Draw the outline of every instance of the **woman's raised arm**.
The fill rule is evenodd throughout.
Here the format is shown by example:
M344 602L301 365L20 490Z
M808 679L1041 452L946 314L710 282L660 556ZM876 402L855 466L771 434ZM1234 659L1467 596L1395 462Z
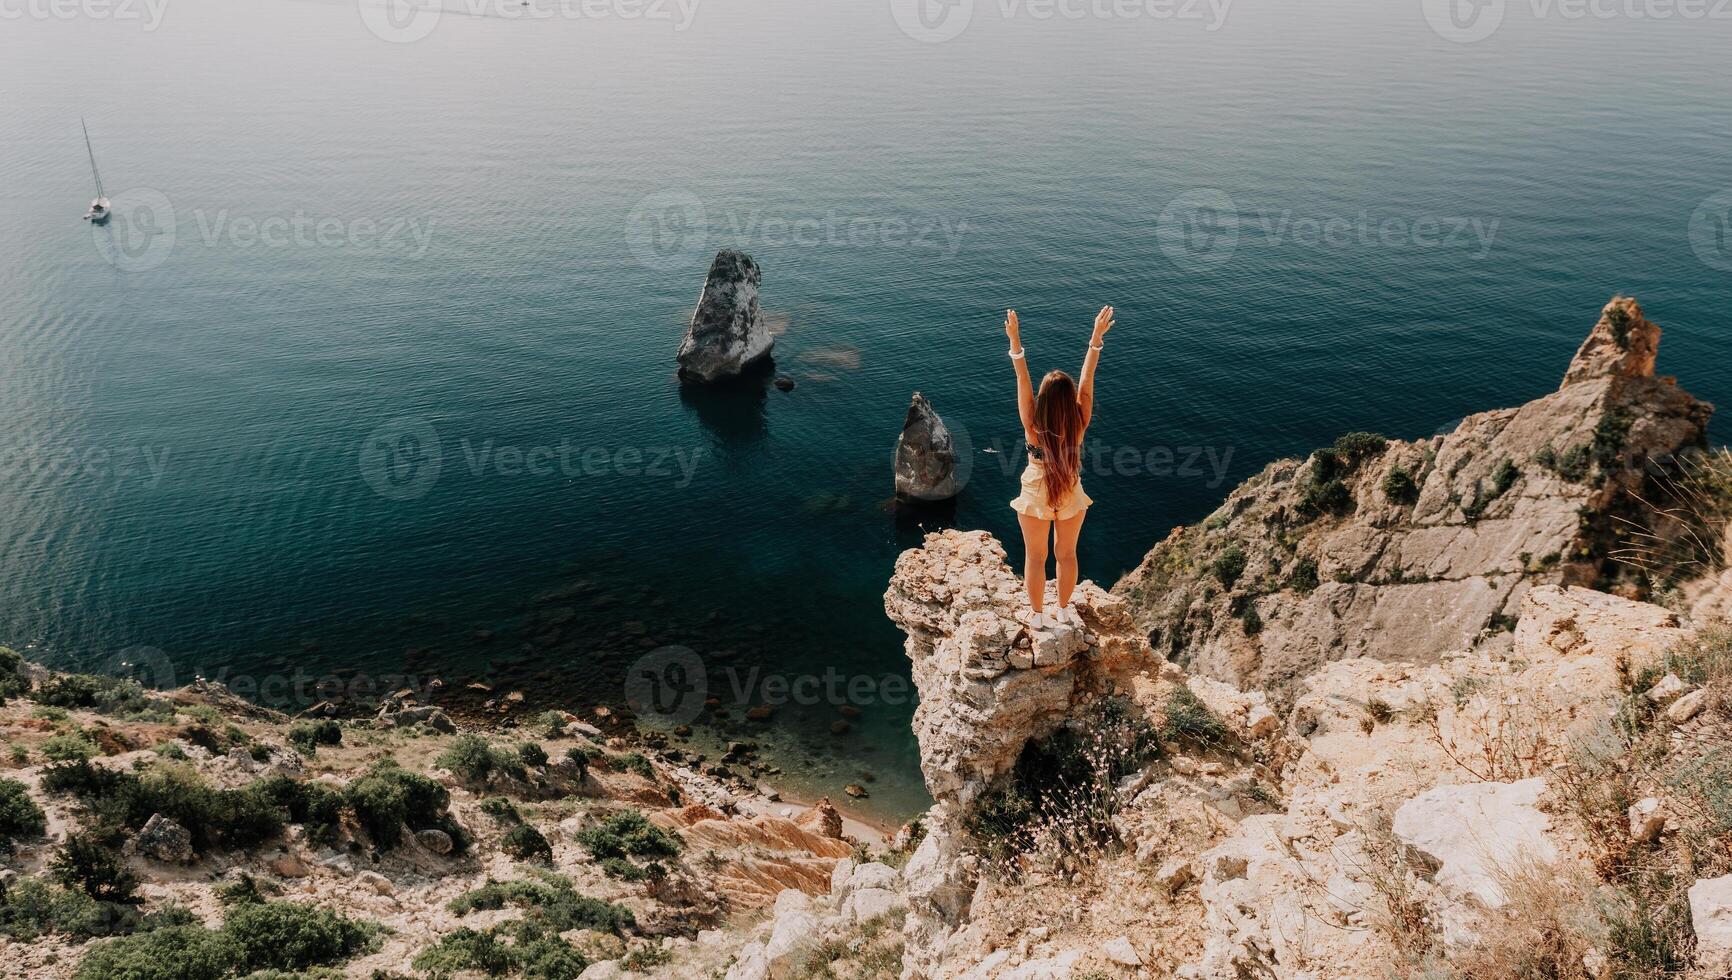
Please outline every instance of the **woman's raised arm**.
M1005 330L1010 342L1010 353L1017 376L1018 396L1018 412L1027 442L1032 443L1034 439L1033 429L1034 397L1024 351L1020 336L1019 321L1015 310L1006 310Z
M1110 306L1104 306L1098 314L1094 326L1093 332L1080 377L1078 389L1078 397L1083 413L1083 421L1085 428L1091 420L1094 396L1094 379L1104 336L1114 324L1114 309Z

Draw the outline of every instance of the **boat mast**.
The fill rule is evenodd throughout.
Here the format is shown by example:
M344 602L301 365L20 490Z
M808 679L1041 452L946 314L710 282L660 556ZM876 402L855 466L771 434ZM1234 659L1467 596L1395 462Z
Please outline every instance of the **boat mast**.
M81 116L81 124L94 177L99 198L105 197L101 180L92 149L87 126Z

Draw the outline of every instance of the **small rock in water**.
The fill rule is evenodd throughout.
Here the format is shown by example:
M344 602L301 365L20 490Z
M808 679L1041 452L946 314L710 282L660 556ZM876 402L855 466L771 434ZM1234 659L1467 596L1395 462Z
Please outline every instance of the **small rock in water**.
M830 731L834 734L839 735L846 734L851 728L850 722L844 720L837 720L831 724Z
M748 720L761 722L769 720L774 713L774 707L769 705L758 705L746 711L745 716Z
M770 354L774 340L760 315L759 296L761 272L756 262L743 252L727 249L719 252L713 261L699 302L678 352L679 373L682 380L693 382L711 382L738 375Z
M956 469L957 461L953 436L931 404L921 393L915 391L906 414L896 453L894 469L895 489L898 498L934 502L954 498L960 490Z
M869 794L866 789L858 784L851 783L845 786L844 790L850 797L858 799L868 798Z
M774 381L775 386L779 391L788 392L794 390L796 383L793 379L786 376L778 376Z

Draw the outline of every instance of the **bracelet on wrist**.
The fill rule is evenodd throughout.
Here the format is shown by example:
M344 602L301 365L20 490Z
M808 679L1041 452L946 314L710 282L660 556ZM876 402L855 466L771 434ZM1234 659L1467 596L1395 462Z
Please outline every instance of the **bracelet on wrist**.
M1090 344L1088 348L1092 351L1099 352L1104 349L1102 345L1098 344Z
M1018 348L1008 352L1010 358L1014 360L1020 360L1024 358L1026 352L1022 349Z

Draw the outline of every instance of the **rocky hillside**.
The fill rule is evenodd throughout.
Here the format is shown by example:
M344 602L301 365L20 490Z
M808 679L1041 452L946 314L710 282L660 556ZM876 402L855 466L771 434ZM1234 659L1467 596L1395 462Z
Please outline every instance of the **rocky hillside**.
M552 711L509 732L461 731L440 709L390 701L371 720L289 719L203 683L160 695L119 679L53 673L0 651L0 974L47 980L193 980L519 976L536 980L720 974L747 939L738 927L756 922L786 888L827 895L838 866L866 860L871 836L829 806L795 807L668 761L679 754L604 733L572 715Z
M986 534L945 531L899 559L886 610L904 629L922 699L915 724L935 805L898 884L906 908L904 977L958 977L1439 978L1718 976L1732 961L1732 742L1732 629L1688 623L1672 610L1578 587L1533 585L1523 590L1508 643L1450 650L1429 665L1345 656L1296 681L1290 709L1278 715L1267 696L1186 674L1150 649L1126 598L1083 584L1076 598L1083 625L1030 631L1016 622L1018 588L1001 546Z
M1515 625L1528 590L1546 584L1596 586L1643 597L1674 587L1680 567L1687 577L1701 570L1677 552L1690 531L1665 514L1671 493L1690 481L1689 455L1701 447L1712 408L1654 372L1660 332L1632 298L1611 301L1567 368L1560 389L1525 405L1468 416L1449 434L1408 442L1357 432L1303 460L1278 460L1241 486L1201 525L1178 528L1115 586L1156 648L1195 672L1247 687L1283 691L1328 661L1359 655L1423 663L1497 637ZM1652 575L1636 575L1608 558L1631 547L1651 552Z

